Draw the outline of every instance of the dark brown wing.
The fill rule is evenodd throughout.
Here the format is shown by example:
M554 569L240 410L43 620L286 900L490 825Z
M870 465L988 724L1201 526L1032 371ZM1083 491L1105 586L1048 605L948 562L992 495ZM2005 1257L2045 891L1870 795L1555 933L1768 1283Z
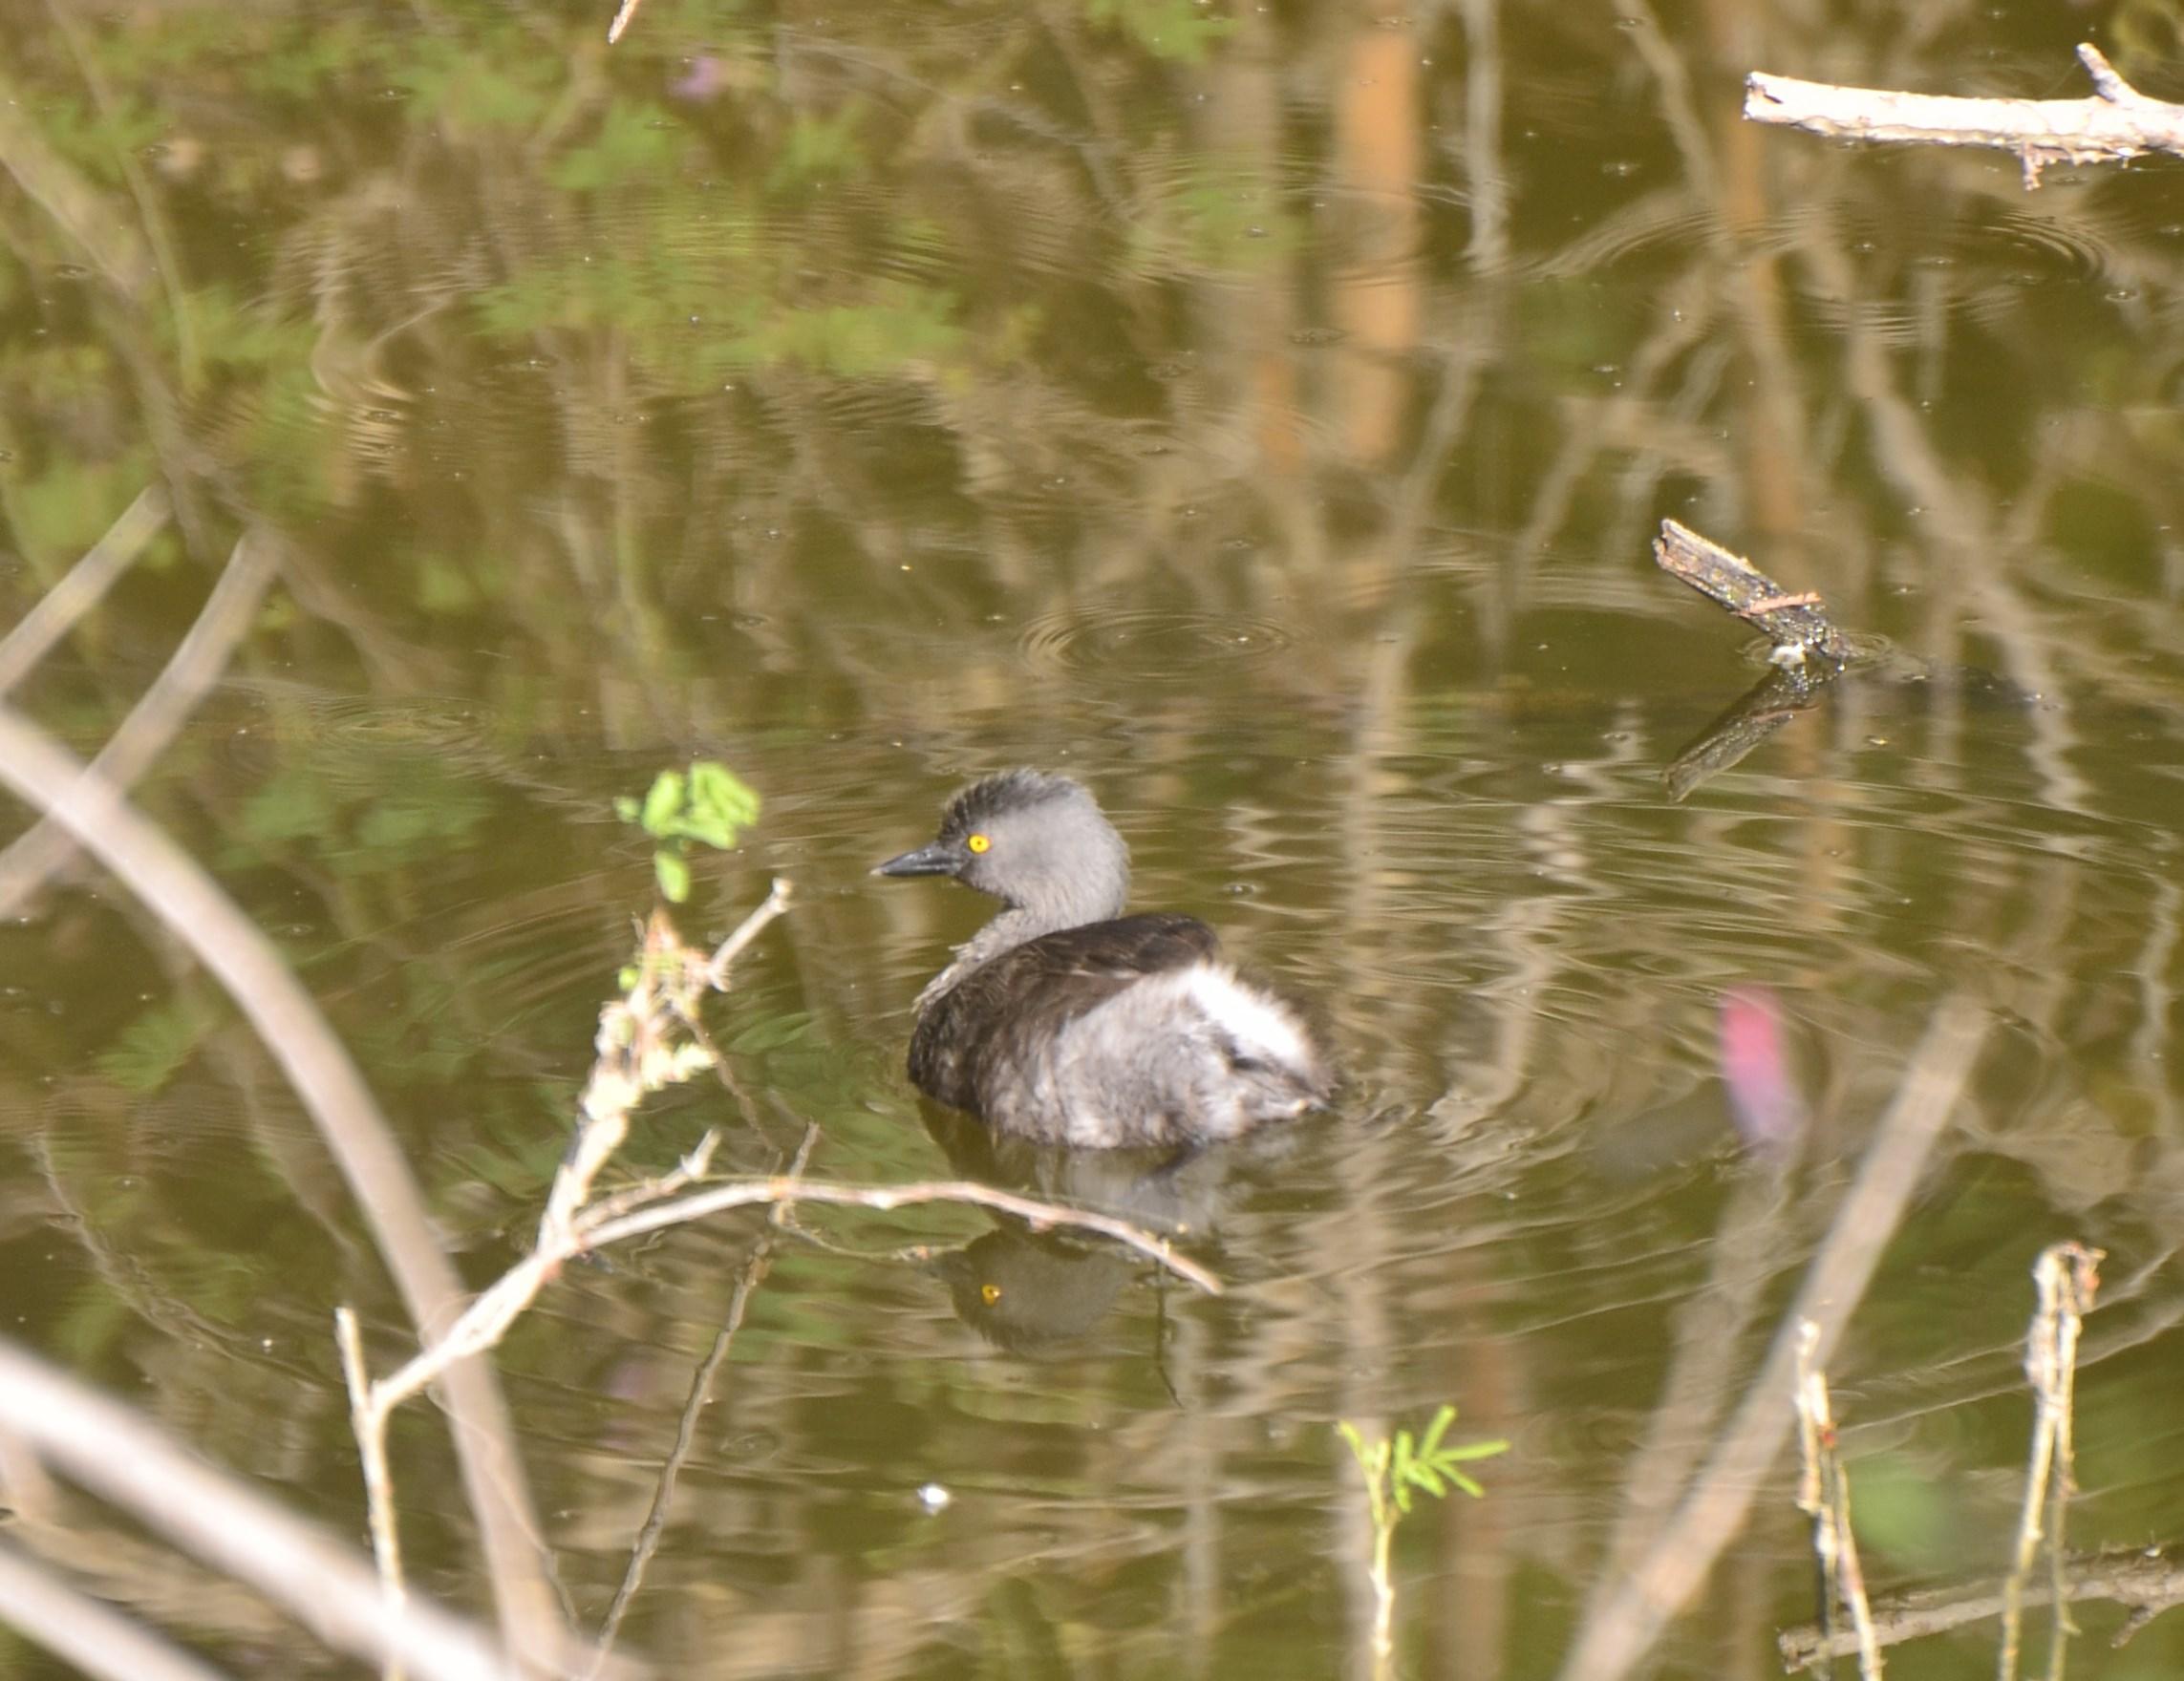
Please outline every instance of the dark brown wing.
M1148 913L1066 929L1032 940L984 964L931 1005L918 1025L910 1046L910 1074L920 1089L955 1107L975 1110L984 1073L1009 1053L1010 1045L1041 1044L1070 1020L1100 1005L1138 977L1182 968L1214 957L1219 944L1214 930L1197 919L1174 913Z

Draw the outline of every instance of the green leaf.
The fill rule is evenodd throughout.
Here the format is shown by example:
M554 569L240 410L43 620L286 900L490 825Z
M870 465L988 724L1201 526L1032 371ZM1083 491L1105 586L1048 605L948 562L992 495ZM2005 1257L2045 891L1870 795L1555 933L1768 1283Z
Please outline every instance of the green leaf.
M679 852L663 848L654 853L655 875L662 896L671 903L679 904L687 900L691 889L691 873L689 865Z
M660 839L670 838L674 832L674 823L683 805L685 782L681 773L670 770L658 774L647 794L640 820L647 833Z

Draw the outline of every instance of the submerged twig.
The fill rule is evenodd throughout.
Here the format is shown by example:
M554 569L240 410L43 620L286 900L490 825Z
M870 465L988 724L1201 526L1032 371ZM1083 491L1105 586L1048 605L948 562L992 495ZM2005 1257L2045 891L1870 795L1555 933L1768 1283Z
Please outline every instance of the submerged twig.
M2184 1571L2172 1557L2143 1550L2067 1559L2063 1548L2066 1499L2074 1491L2072 1429L2074 1376L2080 1329L2097 1289L2102 1251L2066 1241L2044 1249L2034 1267L2039 1301L2026 1338L2025 1372L2035 1397L2035 1422L2014 1564L2002 1590L1923 1589L1895 1597L1856 1634L1844 1634L1823 1625L1785 1630L1778 1643L1786 1668L1807 1668L1870 1643L1877 1648L1938 1633L1998 1616L2002 1624L1997 1673L2005 1681L2018 1674L2023 1609L2034 1605L2053 1607L2054 1622L2047 1674L2054 1681L2063 1674L2065 1638L2074 1630L2066 1607L2075 1601L2106 1599L2131 1607L2131 1617L2116 1645L2151 1617L2184 1601ZM2032 1579L2042 1539L2049 1543L2050 1566L2045 1582Z
M2025 1608L2105 1601L2127 1608L2129 1616L2111 1642L2119 1648L2151 1620L2184 1604L2184 1564L2165 1553L2135 1548L2067 1557L2060 1595L2049 1581L2029 1581L2022 1597ZM2005 1595L1989 1584L1920 1589L1884 1597L1875 1604L1874 1618L1876 1640L1884 1648L1952 1631L2002 1615ZM1830 1635L1813 1624L1784 1630L1776 1642L1786 1670L1808 1668L1852 1651L1856 1638L1848 1630Z
M2096 92L2090 96L2067 100L1934 96L1827 84L1754 72L1747 78L1744 116L1759 123L1794 126L1832 138L1992 147L2018 155L2027 190L2038 188L2043 168L2057 164L2126 160L2156 150L2184 157L2184 107L2150 97L2131 88L2096 48L2083 43L2076 50Z

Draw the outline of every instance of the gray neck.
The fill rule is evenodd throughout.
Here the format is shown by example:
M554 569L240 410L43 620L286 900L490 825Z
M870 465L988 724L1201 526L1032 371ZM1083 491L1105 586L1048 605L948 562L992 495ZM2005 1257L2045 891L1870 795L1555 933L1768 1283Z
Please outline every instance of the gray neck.
M1009 904L957 949L954 959L920 992L915 1006L919 1013L974 970L1005 952L1041 935L1119 917L1126 903L1128 883L1127 864L1118 842L1112 855L1098 859L1099 867L1060 883L1042 883L1024 895L1024 903Z

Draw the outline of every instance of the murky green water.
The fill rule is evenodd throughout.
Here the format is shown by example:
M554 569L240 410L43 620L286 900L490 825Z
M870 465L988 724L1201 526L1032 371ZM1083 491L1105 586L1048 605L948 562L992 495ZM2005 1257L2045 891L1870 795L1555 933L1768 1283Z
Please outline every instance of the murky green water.
M2030 1412L2018 1368L2036 1251L2070 1236L2109 1251L2080 1384L2073 1547L2169 1547L2184 1525L2174 1451L2184 904L2183 177L2175 163L2051 172L2032 195L2005 157L1847 148L1735 119L1746 68L1929 91L2077 96L2071 45L2090 35L2152 94L2177 92L2162 7L1695 8L898 4L840 13L649 0L611 53L596 9L17 8L0 84L0 598L14 622L150 483L175 517L11 702L90 754L170 655L243 531L282 534L281 572L223 674L142 782L140 801L282 947L387 1106L463 1275L482 1285L526 1245L652 869L610 806L668 764L717 755L765 797L741 850L702 862L688 930L719 936L782 874L798 891L712 1020L742 1098L696 1086L646 1113L629 1165L662 1169L716 1124L727 1171L771 1171L816 1126L810 1174L857 1183L966 1173L1187 1224L1222 1298L969 1210L805 1211L802 1235L731 1216L567 1270L501 1358L556 1579L581 1629L608 1614L701 1368L719 1357L620 1644L675 1676L1365 1676L1369 1521L1335 1422L1414 1427L1453 1400L1462 1436L1507 1436L1482 1500L1423 1504L1397 1540L1399 1673L1469 1680L1556 1675L1589 1605L1627 1565L1648 1484L1736 1404L1938 1005L1967 995L1989 1023L1977 1071L1832 1367L1874 1586L1991 1590L2007 1553ZM136 1403L209 1457L361 1543L363 1507L330 1314L355 1302L382 1365L411 1332L315 1129L219 989L125 892L82 873L0 929L0 1329ZM1242 963L1317 1012L1349 1076L1335 1114L1187 1168L1004 1159L916 1099L900 1068L915 990L984 912L958 888L869 880L966 777L1022 762L1091 783L1135 849L1138 901L1215 920ZM1660 518L1677 517L1828 601L1927 680L1849 683L1677 801L1662 774L1756 674L1745 635L1650 564ZM97 1510L74 1503L0 1535L247 1675L339 1670L263 1605L113 1544ZM1786 1460L1656 1672L1758 1677L1815 1600ZM1811 1127L1788 1166L1739 1149L1721 1076L1724 997L1772 997ZM476 1608L481 1584L441 1419L416 1408L395 1435L407 1543L425 1589ZM2114 1681L2184 1668L2174 1618L2111 1650L2124 1608L2086 1602L2071 1672ZM1891 1649L1898 1677L1991 1674L1993 1622ZM0 1634L9 1673L66 1673Z

